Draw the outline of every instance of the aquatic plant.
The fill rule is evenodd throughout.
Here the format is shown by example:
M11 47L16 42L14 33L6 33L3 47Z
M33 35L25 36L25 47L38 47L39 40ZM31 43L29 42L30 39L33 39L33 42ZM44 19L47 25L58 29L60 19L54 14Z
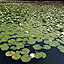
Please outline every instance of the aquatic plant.
M31 59L36 58L36 59L43 58L43 59L47 57L47 54L42 50L49 50L54 47L56 47L60 52L64 53L64 14L63 16L64 12L64 7L63 5L60 9L60 7L56 7L51 5L43 5L43 6L32 4L22 3L16 4L18 3L15 3L11 4L0 4L0 49L4 51L8 51L4 54L8 57L11 56L12 59L17 60L21 59L23 63L24 62L29 62ZM32 48L34 51L33 53L31 50Z

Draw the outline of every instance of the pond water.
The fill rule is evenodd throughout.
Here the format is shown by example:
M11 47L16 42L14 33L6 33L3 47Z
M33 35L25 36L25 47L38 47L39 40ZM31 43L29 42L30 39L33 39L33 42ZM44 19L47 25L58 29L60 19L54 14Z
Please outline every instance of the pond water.
M4 55L6 53L0 50L0 64L64 64L64 54L59 51L57 48L51 48L52 49L47 51L46 50L43 50L44 51L46 52L47 55L47 58L44 59L35 59L34 58L30 62L24 63L21 60L17 60L17 61L13 60L12 58L9 58ZM33 50L32 51L33 51ZM41 50L42 51L42 50Z

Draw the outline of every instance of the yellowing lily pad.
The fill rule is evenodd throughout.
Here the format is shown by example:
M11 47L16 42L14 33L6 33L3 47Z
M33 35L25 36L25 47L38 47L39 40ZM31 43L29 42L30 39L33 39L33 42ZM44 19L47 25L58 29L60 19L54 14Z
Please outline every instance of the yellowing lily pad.
M4 54L7 56L11 56L16 52L12 51L9 51Z
M20 59L21 55L14 55L13 54L12 59L16 60Z

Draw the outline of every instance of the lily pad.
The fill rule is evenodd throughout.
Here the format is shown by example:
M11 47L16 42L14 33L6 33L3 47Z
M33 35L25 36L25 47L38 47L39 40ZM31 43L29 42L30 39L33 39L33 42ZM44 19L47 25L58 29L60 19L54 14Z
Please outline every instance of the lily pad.
M28 41L26 42L31 45L32 45L36 43L35 39L34 39L30 37Z
M49 45L53 47L58 47L56 46L60 45L60 43L56 41L53 41L53 42L49 44Z
M40 50L42 47L38 44L36 44L32 47L36 50Z
M46 58L46 53L42 52L36 52L35 57L37 59L42 58Z
M36 52L35 57L37 59L41 58L41 54L38 52Z
M22 41L22 39L21 38L17 38L16 41Z
M21 55L14 55L13 54L12 59L16 60L20 59Z
M21 58L22 62L29 62L31 59L29 55L23 55Z
M48 40L44 40L45 45L46 44L50 44L50 41Z
M47 53L41 52L40 53L42 58L46 58L47 55L45 54Z
M41 48L48 50L52 48L48 45L43 45L43 47Z
M8 40L8 45L10 46L14 44L15 43L15 39L10 39L12 40Z
M22 43L17 42L16 45L17 47L24 48L24 44Z
M9 49L9 46L5 43L0 45L1 50L3 50L4 51Z
M17 51L12 55L12 59L16 60L20 59L21 56L19 51Z
M9 51L4 54L7 56L11 56L16 52L12 51Z
M64 52L64 46L60 45L57 47L63 54Z
M24 48L24 50L23 48L21 52L20 50L21 54L29 54L30 50L28 48Z

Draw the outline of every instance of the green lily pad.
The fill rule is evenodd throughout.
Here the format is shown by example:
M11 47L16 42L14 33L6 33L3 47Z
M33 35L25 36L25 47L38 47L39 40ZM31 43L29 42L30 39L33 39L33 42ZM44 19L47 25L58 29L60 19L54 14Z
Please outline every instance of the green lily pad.
M43 45L43 47L41 48L48 50L52 48L48 45Z
M48 45L51 45L49 46L55 47L59 45L60 45L60 43L56 41L54 41Z
M23 55L21 58L22 62L29 62L31 59L29 55Z
M21 38L17 38L16 41L22 41L22 39Z
M20 37L18 35L13 35L12 38Z
M17 47L24 48L24 44L22 43L17 42L16 45Z
M37 59L42 58L46 58L46 53L42 52L36 52L35 57Z
M1 40L1 42L5 42L9 39L7 39L3 37Z
M39 42L41 42L43 40L37 37L35 40Z
M29 54L30 50L28 48L24 48L24 50L23 48L21 52L20 50L21 54Z
M27 38L23 38L22 42L23 41L27 41L28 39Z
M9 46L5 43L0 45L1 50L3 50L4 51L9 49Z
M48 40L44 40L45 45L46 44L50 44L50 41Z
M26 42L31 45L36 43L35 39L34 39L30 37L28 41Z
M15 43L15 39L10 39L12 40L8 40L8 45L10 46L14 44Z
M42 52L40 52L42 58L46 58L46 53Z
M56 39L59 43L64 44L64 41L59 39Z
M64 46L60 45L57 47L63 54L64 52Z
M38 44L36 44L32 47L36 50L40 50L42 47Z
M16 46L12 46L9 48L14 50L24 48L24 44L22 43L17 42L13 45L17 45Z
M38 52L36 52L35 57L37 59L41 58L41 54Z

